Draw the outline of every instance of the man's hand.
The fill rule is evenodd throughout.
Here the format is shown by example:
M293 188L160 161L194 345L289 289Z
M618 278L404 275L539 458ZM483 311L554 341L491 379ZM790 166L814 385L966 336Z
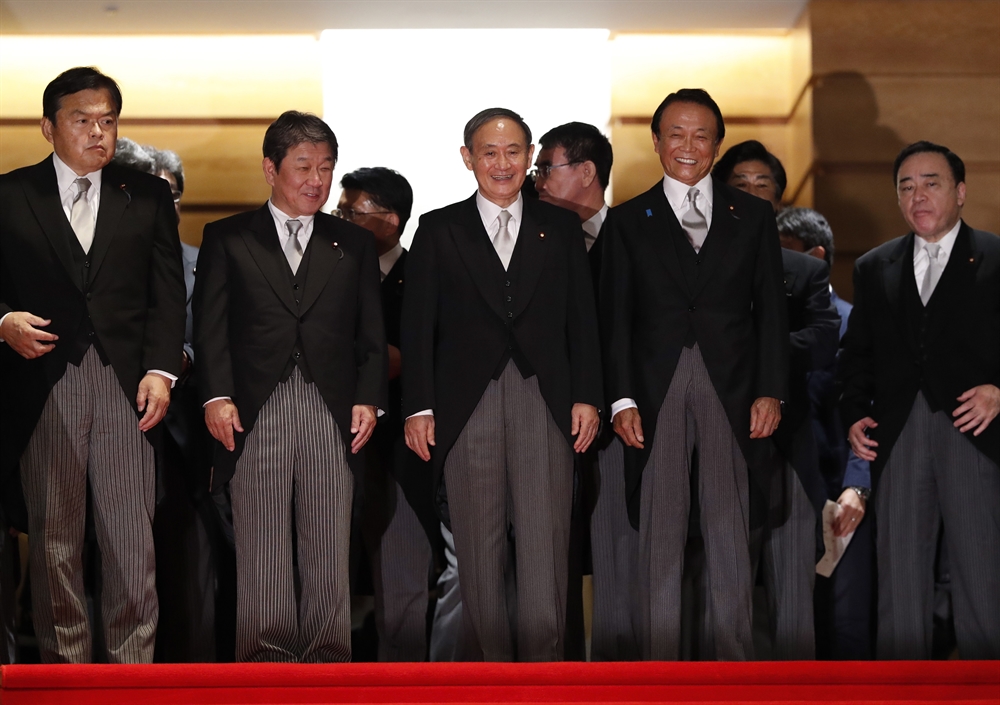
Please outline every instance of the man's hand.
M984 432L992 421L1000 412L1000 389L992 384L983 384L975 387L967 391L957 398L959 402L964 402L952 413L956 419L953 425L963 433L975 428L972 435L977 436Z
M641 419L637 408L631 407L622 410L615 415L613 419L613 424L614 430L626 445L635 448L642 449L644 440L641 424Z
M777 428L781 418L781 409L780 400L769 397L759 397L754 402L751 408L750 439L757 439L770 437Z
M406 445L424 461L429 461L431 457L429 446L435 446L435 418L431 415L419 415L406 419L404 429Z
M835 536L842 537L855 530L863 518L865 513L866 503L854 489L846 488L836 502L840 505L841 510L834 519L832 527Z
M34 359L51 351L58 336L38 329L38 326L44 327L50 324L51 320L43 319L28 312L16 311L6 315L0 328L0 337L21 356L27 359Z
M878 446L877 442L868 438L865 434L868 428L875 428L879 425L870 417L866 417L852 424L849 430L848 439L854 453L860 458L869 462L872 462L877 458L877 453L870 449Z
M239 433L244 431L240 421L237 408L231 399L220 399L209 402L205 407L205 417L206 425L212 436L224 446L230 452L234 451L235 447L234 430Z
M577 436L574 446L574 451L578 453L584 453L596 437L600 422L597 408L589 404L575 403L572 407L571 414L572 422L571 435Z
M373 405L353 405L352 410L351 433L355 435L351 445L351 450L352 454L357 454L364 446L370 438L377 423L377 408Z
M139 422L139 431L146 432L153 428L162 420L166 413L170 402L170 394L171 380L157 373L147 373L142 379L139 384L137 396L137 407L140 412L144 412Z

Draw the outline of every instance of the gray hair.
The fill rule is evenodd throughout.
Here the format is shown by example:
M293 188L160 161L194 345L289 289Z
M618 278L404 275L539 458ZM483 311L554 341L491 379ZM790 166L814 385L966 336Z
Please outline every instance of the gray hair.
M156 174L157 170L154 159L147 149L127 137L118 137L113 163L150 174Z
M183 193L184 189L184 172L182 162L178 155L174 151L168 150L160 150L147 145L145 149L151 153L155 164L155 173L158 174L165 171L171 174L177 182L178 191Z
M517 123L523 131L525 138L525 149L531 142L532 137L531 131L520 115L509 109L496 107L483 110L470 119L466 125L464 131L464 143L467 149L473 151L473 139L476 132L484 125L491 120L502 117L511 119Z
M832 266L834 251L834 240L832 230L826 218L821 214L813 209L797 207L790 207L782 210L776 216L778 233L798 238L807 251L821 245L825 250L825 259L828 265Z

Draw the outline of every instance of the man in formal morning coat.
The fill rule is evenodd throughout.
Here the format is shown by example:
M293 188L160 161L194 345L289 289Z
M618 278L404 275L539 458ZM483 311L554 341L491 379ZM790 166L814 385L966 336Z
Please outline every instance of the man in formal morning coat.
M725 132L721 111L702 89L683 89L667 96L654 113L651 136L666 177L647 192L611 210L605 226L600 302L607 396L612 402L615 430L625 443L626 494L630 521L639 530L640 554L636 596L641 656L651 660L678 659L680 643L680 592L690 504L689 474L692 454L697 448L699 460L699 500L709 578L717 657L730 661L753 658L751 627L750 486L748 471L767 472L767 439L777 427L788 386L788 330L780 251L772 205L711 178L710 171ZM767 477L754 481L765 490Z
M1000 428L995 420L1000 408L1000 238L968 226L960 217L966 196L965 163L948 148L924 141L904 147L894 162L894 177L900 211L912 232L880 246L858 259L854 272L854 306L843 345L839 375L843 385L841 409L853 452L872 464L878 592L877 658L930 659L933 641L934 564L941 527L950 561L955 629L960 657L968 659L1000 659L1000 456Z
M169 403L171 386L180 374L185 317L185 293L176 218L168 184L156 176L109 164L115 151L121 94L114 80L87 66L66 71L48 84L43 97L42 133L53 146L53 155L38 164L0 176L0 337L6 342L2 355L2 474L9 478L20 463L29 534L34 624L43 662L151 662L158 614L152 525L155 498L154 443ZM82 552L89 486L102 562L102 608L106 655L92 655L92 636L83 584ZM5 482L4 503L15 498Z
M261 208L206 225L194 298L196 369L208 427L216 441L213 486L230 481L237 564L237 660L247 661L347 662L351 657L348 564L354 479L363 477L363 456L358 453L371 436L379 410L387 407L387 355L380 303L378 261L371 232L318 211L329 197L338 144L328 125L313 115L288 110L269 127L263 141L263 173L272 190L270 200ZM296 536L299 591L293 573L293 520Z
M485 660L560 661L563 657L574 452L584 452L596 435L601 402L599 341L590 270L579 219L568 211L522 197L520 193L533 152L530 131L518 114L500 107L479 112L466 126L461 156L480 187L471 198L422 216L409 255L403 313L403 398L407 445L425 460L433 460L436 479L447 491L447 508L461 572L463 619L471 639ZM509 534L515 543L517 599L516 648L512 638L505 595L504 572Z

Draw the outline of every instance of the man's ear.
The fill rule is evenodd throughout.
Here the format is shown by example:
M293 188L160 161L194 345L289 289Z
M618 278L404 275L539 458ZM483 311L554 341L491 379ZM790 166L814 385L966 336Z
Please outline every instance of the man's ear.
M40 122L41 131L44 137L49 143L53 143L53 134L54 126L48 117L43 117Z
M472 155L470 151L467 147L463 145L460 149L461 156L468 170L473 171L473 160Z
M805 254L819 259L825 261L826 259L826 251L825 247L821 245L817 245L806 252Z
M399 228L400 224L400 219L399 215L394 212L388 213L386 218L387 222L391 223L395 231L397 236L402 236Z
M589 188L597 177L596 166L592 161L586 160L581 166L583 174L582 185L585 188Z
M274 185L278 169L274 162L269 158L265 157L262 162L262 166L266 182L273 187Z

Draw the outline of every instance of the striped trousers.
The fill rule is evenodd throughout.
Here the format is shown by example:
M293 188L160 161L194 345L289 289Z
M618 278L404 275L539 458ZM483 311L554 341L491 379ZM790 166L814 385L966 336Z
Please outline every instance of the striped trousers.
M139 429L137 416L111 367L103 366L94 348L88 349L79 367L71 365L52 389L20 463L23 488L28 511L32 601L35 630L43 663L88 663L94 660L83 579L82 553L86 522L88 481L92 495L94 520L102 561L102 615L109 663L152 663L158 613L152 523L155 500L154 451Z
M491 380L443 465L458 564L461 568L463 619L477 641L482 659L492 661L563 661L573 474L573 455L571 447L555 422L539 390L536 376L524 379L511 361L498 380ZM509 526L515 535L516 594L516 652L506 597L505 567L507 563Z
M650 458L643 472L640 508L638 591L639 634L642 657L647 660L678 660L680 650L682 576L690 506L690 463L695 446L699 452L698 494L710 590L710 609L714 619L714 641L717 657L722 660L752 660L752 578L749 530L749 482L747 466L696 344L693 349L684 348L659 413Z
M237 620L236 657L238 661L323 662L350 661L350 598L348 568L353 481L340 431L314 383L306 383L296 367L289 379L278 385L261 410L230 481L237 569ZM296 533L298 572L302 596L297 601L293 557L293 521Z
M955 628L959 654L964 659L1000 659L1000 469L952 426L953 421L945 411L932 412L922 393L918 393L907 421L893 448L872 499L875 503L878 600L877 659L928 659L932 657L935 566L938 533L943 523L950 567Z

